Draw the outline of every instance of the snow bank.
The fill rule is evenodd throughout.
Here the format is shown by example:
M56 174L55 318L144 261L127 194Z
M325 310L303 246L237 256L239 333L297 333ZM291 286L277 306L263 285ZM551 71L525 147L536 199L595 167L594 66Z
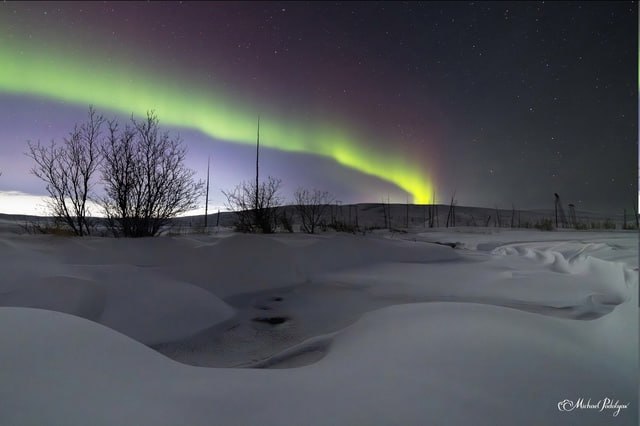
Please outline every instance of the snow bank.
M233 295L279 288L312 281L326 272L373 264L383 261L433 262L459 260L460 256L446 247L436 246L426 246L422 243L384 240L380 238L348 235L314 236L286 235L272 236L236 234L232 236L220 239L213 244L203 245L192 249L180 257L179 262L171 262L160 269L172 277L193 283L223 298L227 298Z
M561 230L550 232L531 230L484 228L459 227L434 229L424 232L420 232L404 238L414 238L421 241L457 244L458 248L488 252L503 246L526 246L533 249L558 251L568 258L581 251L604 260L622 262L632 268L638 268L638 233L633 231L608 231L610 232Z
M628 262L638 250L633 236L581 234L579 238L537 241L538 233L509 235L441 233L438 240L472 241L477 250L458 250L418 241L432 236L405 235L398 237L246 235L200 238L162 238L153 240L63 239L0 236L0 268L8 273L0 283L0 305L40 307L73 314L17 307L0 308L0 424L107 425L206 425L215 424L314 425L337 424L477 425L516 424L637 425L638 307L638 274ZM234 327L243 330L238 341L221 339L223 349L235 350L260 338L278 338L292 346L255 364L256 369L191 367L171 360L143 345L185 338L199 331L210 341L207 331ZM631 405L614 417L612 412L591 410L559 411L556 404L563 400L611 398ZM272 326L253 322L257 314L290 316L291 322Z
M226 320L234 315L234 310L215 295L184 281L170 279L157 271L154 265L168 262L171 254L175 258L180 245L159 239L157 243L150 239L130 241L131 246L123 245L124 240L104 239L78 239L20 236L0 238L0 270L4 271L0 285L0 306L16 306L48 309L75 315L107 325L146 344L152 344L182 339Z
M631 407L617 415L586 410L564 413L557 410L557 403L568 398L613 398L633 405L637 399L636 375L630 373L635 365L617 355L619 340L601 341L593 338L587 322L561 320L513 310L477 304L428 303L393 306L369 314L336 336L326 356L314 365L293 369L263 370L209 369L182 366L105 327L74 317L49 311L15 308L0 308L0 363L3 367L1 424L36 424L95 425L108 424L247 424L282 425L368 424L373 425L402 424L490 425L501 424L538 425L542 424L637 425L637 412Z
M304 274L296 267L298 256L294 248L268 237L257 235L238 234L217 240L215 244L203 245L181 253L179 257L166 264L160 269L166 275L192 283L215 294L223 299L236 294L281 287L304 281Z

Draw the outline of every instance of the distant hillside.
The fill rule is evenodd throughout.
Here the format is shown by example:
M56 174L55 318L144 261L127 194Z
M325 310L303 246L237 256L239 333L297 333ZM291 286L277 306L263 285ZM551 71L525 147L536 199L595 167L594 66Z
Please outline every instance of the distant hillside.
M433 226L446 227L449 213L449 206L440 204L435 206L396 204L389 204L387 214L382 203L366 203L364 204L340 205L329 205L323 219L328 223L336 221L355 226L372 228L373 227L382 228L386 227L397 228L429 226L430 208L434 211ZM464 206L456 206L454 213L449 219L449 226L470 226L531 227L545 220L550 220L555 226L555 211L551 209L523 210L492 209L488 208ZM575 219L577 223L589 226L609 222L613 224L618 228L622 228L624 220L623 212L606 214L579 210L575 212ZM221 212L219 220L217 213L209 215L208 226L232 226L234 222L234 212ZM175 224L182 226L204 226L204 215L175 218ZM295 224L299 222L295 206L289 205L282 208L288 217L292 217ZM627 212L627 224L633 224L633 212ZM565 211L566 220L570 223L569 212ZM561 217L558 223L561 227ZM389 216L385 222L385 215Z
M553 209L524 210L494 209L480 207L456 206L453 215L449 215L449 206L441 204L435 206L396 204L386 206L381 203L365 203L346 205L328 205L323 219L327 226L336 222L350 227L367 228L393 228L400 229L408 227L415 228L420 227L427 228L432 221L434 227L446 227L449 216L449 226L465 226L514 227L531 228L548 220L555 227L555 213ZM21 233L26 232L30 228L32 233L37 226L52 226L54 220L49 217L22 215L0 214L0 230ZM623 212L606 214L579 210L575 212L576 223L588 228L614 227L621 230L625 219ZM204 224L204 215L179 217L173 220L173 226L177 232L187 232L191 228L202 228ZM208 215L208 227L233 227L235 220L235 214L231 212L222 212ZM300 222L295 206L289 205L280 208L290 219L296 230ZM106 228L106 220L102 218L93 218L99 228ZM626 225L634 225L633 212L627 212ZM569 212L565 211L568 228L571 223ZM558 226L562 227L560 217ZM433 219L429 220L432 213Z

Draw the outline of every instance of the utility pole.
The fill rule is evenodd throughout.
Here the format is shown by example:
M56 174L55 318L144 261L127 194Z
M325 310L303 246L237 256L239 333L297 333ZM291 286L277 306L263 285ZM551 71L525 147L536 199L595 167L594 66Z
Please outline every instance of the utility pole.
M577 218L575 210L575 205L573 204L569 204L569 226L575 228L577 227Z
M205 214L204 225L205 231L206 231L208 224L208 208L209 194L210 172L210 156L208 156L207 173L206 189L205 210Z

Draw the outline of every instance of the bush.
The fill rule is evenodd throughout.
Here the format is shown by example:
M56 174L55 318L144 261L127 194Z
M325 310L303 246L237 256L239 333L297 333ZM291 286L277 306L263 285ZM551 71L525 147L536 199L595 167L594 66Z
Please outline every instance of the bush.
M198 198L203 194L204 183L194 181L195 172L185 166L186 148L179 138L171 136L166 132L160 134L158 117L152 112L148 112L146 120L139 122L132 117L132 124L120 131L116 122L109 122L109 134L102 150L103 163L102 172L106 195L101 202L111 227L116 235L121 234L126 237L135 237L156 236L171 219L196 207Z
M95 183L94 176L100 164L101 159L100 146L100 140L104 118L96 114L94 110L90 107L87 122L79 126L77 124L66 139L61 143L52 142L48 145L37 143L28 142L29 151L25 154L36 162L30 172L46 183L46 189L49 195L49 208L52 215L61 219L72 233L79 236L90 235L92 227L88 220L89 212L87 203L90 199L90 193Z
M277 209L283 201L279 195L279 191L281 184L281 180L269 176L267 182L260 183L256 189L256 182L243 182L235 187L232 191L222 193L227 197L227 207L236 214L236 218L235 227L237 231L244 232L252 232L273 233L275 229L277 213Z
M351 233L356 234L354 233L358 232L358 227L354 226L355 225L350 225L340 221L336 221L332 223L327 226L332 229L333 229L337 232L344 232Z
M328 207L333 201L333 199L328 192L315 189L311 191L305 189L299 188L294 192L294 198L296 205L296 209L301 219L302 225L302 230L307 233L313 234L320 223Z
M604 229L608 230L612 229L616 229L616 225L610 219L606 219L602 222L591 222L591 229Z
M47 221L40 223L34 220L26 222L20 227L28 234L36 234L51 235L67 237L77 235L75 231L68 226L65 222L58 219L54 219L54 222Z
M536 229L544 231L550 231L554 230L554 228L553 223L551 219L544 219L542 220L537 222L534 226Z
M289 232L292 233L294 232L293 229L291 218L287 215L286 211L283 211L282 215L280 217L280 223L283 228L284 229Z

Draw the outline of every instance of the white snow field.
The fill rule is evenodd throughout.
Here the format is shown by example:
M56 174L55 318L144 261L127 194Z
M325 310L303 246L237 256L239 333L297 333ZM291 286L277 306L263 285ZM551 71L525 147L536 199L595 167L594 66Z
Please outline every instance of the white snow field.
M147 239L75 238L0 233L0 425L585 425L638 425L638 234L633 232L522 231L490 228L455 228L394 234L378 232L364 236L329 233L312 236L299 234L245 235L222 232L218 234ZM560 412L559 403L568 400L573 404L582 397L584 406Z

